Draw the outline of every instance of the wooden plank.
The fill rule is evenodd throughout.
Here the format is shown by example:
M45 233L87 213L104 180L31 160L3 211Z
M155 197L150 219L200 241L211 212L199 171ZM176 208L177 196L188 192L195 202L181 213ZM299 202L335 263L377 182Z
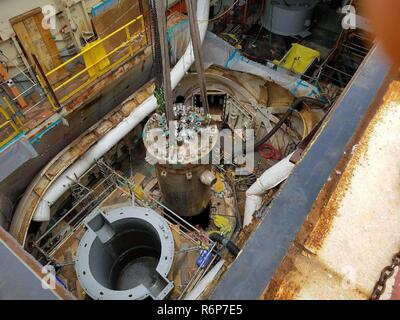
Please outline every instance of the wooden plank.
M144 189L144 193L146 194L150 193L153 188L155 187L158 182L159 181L155 178L153 179L146 185Z
M100 14L92 19L94 27L98 36L103 38L107 35L111 33L134 19L141 14L140 9L139 0L120 0L117 5ZM106 41L105 40L104 46L107 52L111 51L114 48L119 45L124 41L126 41L126 37L125 32L121 32L113 37ZM140 29L140 22L134 24L130 28L131 34L135 31Z
M62 63L57 46L54 40L50 31L42 27L42 22L43 16L42 14L38 14L32 17L35 21L37 28L40 33L42 42L45 46L43 48L49 57L51 64L51 68L50 70L62 64ZM55 80L52 82L57 82L66 77L70 75L63 67L50 77Z
M39 30L37 27L34 17L30 17L22 22L30 37L31 47L35 51L31 52L31 53L36 55L43 69L47 72L53 69L52 59L50 55L47 51L45 44L43 43L41 35Z
M13 28L22 47L31 63L33 64L32 53L36 52L35 51L34 45L31 41L29 34L26 29L23 23L24 22L19 22L15 24L13 24Z
M173 280L175 285L176 297L180 297L179 296L181 292L180 288L182 284L181 273L181 268L182 260L184 259L184 255L182 254L176 254L174 258L174 264L173 264L170 272L170 276L172 280ZM173 235L175 246L175 250L176 252L180 250L181 248L181 236L179 232L180 230L180 226L178 225L174 225L174 226L171 230ZM176 289L179 288L178 290Z
M46 29L42 28L42 21L43 15L39 14L34 16L34 19L36 23L38 29L41 35L42 40L46 47L53 63L53 68L61 64L61 60L60 58L58 49L50 31Z
M32 64L33 64L32 54L37 56L42 67L46 73L62 63L61 60L58 49L50 31L42 27L43 15L40 8L39 9L35 9L16 17L10 19L11 23L20 43L29 59ZM57 81L61 78L68 76L68 74L64 68L55 75L55 81Z
M141 173L136 173L133 178L134 181L134 185L139 186L141 186L142 183L146 177Z
M31 17L40 13L41 15L42 13L42 9L39 7L38 7L10 19L9 20L12 25L17 23L22 22L27 19Z

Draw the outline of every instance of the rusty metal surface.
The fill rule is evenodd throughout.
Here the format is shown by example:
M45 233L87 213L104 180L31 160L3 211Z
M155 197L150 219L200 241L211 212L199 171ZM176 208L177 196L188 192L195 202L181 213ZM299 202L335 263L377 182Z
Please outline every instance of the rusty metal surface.
M334 107L329 118L310 147L304 158L296 168L268 210L267 215L250 238L239 257L232 265L212 295L212 299L282 299L306 298L312 296L309 292L299 297L299 293L308 283L326 290L321 298L328 298L330 287L320 285L329 281L342 287L343 278L319 262L318 258L310 259L314 254L310 249L302 247L296 237L304 238L305 230L314 230L313 222L307 218L314 207L319 205L315 201L337 165L343 157L343 153L357 129L368 116L369 109L382 87L387 89L386 82L391 66L379 48L375 47L367 57L352 81ZM360 288L350 286L343 290L342 298L365 298L365 292ZM322 229L324 217L320 217L321 227L313 240L322 239L327 230ZM328 208L327 215L332 212ZM341 246L339 250L346 250ZM334 192L334 187L329 191Z
M211 165L194 165L181 168L177 168L177 166L157 164L155 167L158 181L165 205L174 212L184 217L192 217L197 215L204 211L210 203L211 195L211 189L201 181L201 175L207 170L211 170ZM190 173L190 179L188 176Z
M400 205L400 194L398 189L400 165L397 156L400 145L396 131L400 126L400 82L394 81L388 87L383 99L379 96L373 105L370 113L347 148L341 161L332 173L329 180L325 185L307 219L307 225L304 225L296 240L297 252L290 252L282 263L265 293L264 298L284 299L289 298L368 299L383 267L390 261L391 257L400 248L400 241L397 231L400 227L400 217L396 214ZM395 280L395 276L387 284L384 299L396 296ZM325 280L316 280L325 274ZM301 260L306 261L306 266L301 264Z

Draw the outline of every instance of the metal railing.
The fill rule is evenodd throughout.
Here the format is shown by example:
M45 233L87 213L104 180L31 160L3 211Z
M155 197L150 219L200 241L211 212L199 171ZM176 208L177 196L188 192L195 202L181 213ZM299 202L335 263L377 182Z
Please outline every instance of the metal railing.
M84 47L80 53L45 74L46 78L54 77L59 72L61 72L67 68L80 62L82 58L86 67L73 75L66 80L59 83L52 84L52 88L60 103L65 102L77 93L81 91L100 77L135 54L147 45L147 40L144 17L141 15L128 23L106 36L88 44ZM111 39L115 40L117 36L124 35L125 41L113 48L108 53L104 45L108 41L109 43ZM128 52L120 58L117 54L124 51L125 48ZM82 82L79 86L69 88L68 86L78 82ZM134 28L135 31L130 31Z
M181 255L180 260L185 259L187 264L193 264L187 280L180 285L179 284L176 299L182 299L199 282L210 269L219 256L215 242L209 239L204 243L204 233L186 221L149 194L146 195L146 199L140 194L132 178L125 177L116 171L102 160L99 160L90 168L85 172L81 179L70 179L87 191L78 201L73 204L71 208L55 221L35 240L33 247L40 252L48 263L58 264L56 257L57 254L72 236L84 227L84 219L97 207L101 207L111 193L117 189L122 192L128 201L134 203L138 206L148 208L157 212L166 220L171 229L181 240L186 246L181 244L176 247L175 255ZM199 254L201 250L206 248L209 252L210 260L204 265L199 266L189 257L188 253L193 251ZM85 176L93 172L93 170L101 172L102 178L91 188L81 184L80 180ZM76 263L73 260L71 264ZM84 200L88 200L86 204Z
M21 119L21 115L17 112L11 104L6 97L2 97L2 102L0 105L0 150L4 148L11 141L18 136L24 133L24 125Z
M37 107L47 100L50 104L50 108L54 111L58 110L60 106L59 103L63 103L98 79L103 75L133 56L147 45L147 40L145 22L142 14L123 26L106 36L88 44L81 52L57 67L47 73L36 73L38 83L28 77L24 70L20 72L26 77L26 81L30 82L30 86L22 88L22 92L17 96L13 98L11 102L5 97L0 97L0 151L17 137L29 130L25 128L23 122L29 120L31 111L35 111ZM38 88L43 91L42 98L32 106L22 110L18 110L12 105L20 98L27 98L32 92L36 92ZM85 65L84 69L77 71L61 82L56 82L48 83L48 81L67 69L72 69L74 65L82 64L82 59ZM107 51L105 47L111 48Z

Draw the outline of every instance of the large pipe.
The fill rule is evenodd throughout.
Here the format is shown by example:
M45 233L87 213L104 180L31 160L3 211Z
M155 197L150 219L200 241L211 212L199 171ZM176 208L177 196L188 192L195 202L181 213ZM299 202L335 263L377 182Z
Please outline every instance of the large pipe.
M157 105L157 101L154 95L152 95L114 128L110 131L83 155L60 176L50 187L40 201L33 217L33 220L38 222L49 221L50 217L50 208L62 195L66 191L70 188L72 181L67 177L80 177L96 160L100 158L150 114L156 110ZM184 54L178 62L171 72L171 84L173 90L184 76L194 62L193 46L191 40ZM197 19L199 27L201 42L204 40L208 25L210 0L199 0L197 7Z
M292 153L264 172L256 181L246 192L245 212L244 214L243 227L245 227L251 223L253 218L253 215L256 210L260 209L263 195L269 190L275 187L285 180L286 180L296 165L290 162L290 158L292 157L293 153Z
M184 300L197 300L212 282L218 274L219 272L222 268L226 260L222 259L202 278L202 280L185 296Z
M252 222L254 212L260 209L263 195L269 190L273 188L285 180L290 175L295 165L289 161L293 153L288 156L264 172L250 188L246 192L246 197L243 227L245 227ZM255 145L255 149L270 139L280 128L286 119L291 115L293 111L298 110L301 106L303 102L309 102L317 105L323 109L325 105L319 100L307 97L301 97L296 99L292 105L281 118L279 122L275 125L271 131Z

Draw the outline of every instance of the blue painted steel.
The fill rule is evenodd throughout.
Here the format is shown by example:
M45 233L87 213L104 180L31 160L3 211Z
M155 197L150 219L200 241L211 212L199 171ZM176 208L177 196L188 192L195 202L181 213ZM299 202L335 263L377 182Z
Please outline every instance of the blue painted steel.
M93 17L95 17L99 14L106 11L119 2L116 0L107 0L93 7L91 12Z
M201 249L200 255L196 260L196 264L201 268L205 268L210 262L212 257L211 252L208 250L203 249L202 251Z

